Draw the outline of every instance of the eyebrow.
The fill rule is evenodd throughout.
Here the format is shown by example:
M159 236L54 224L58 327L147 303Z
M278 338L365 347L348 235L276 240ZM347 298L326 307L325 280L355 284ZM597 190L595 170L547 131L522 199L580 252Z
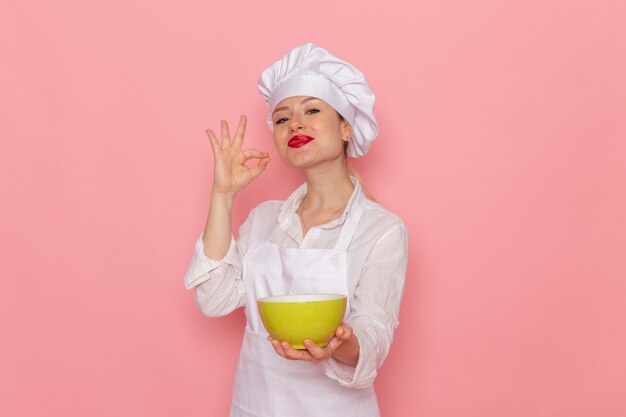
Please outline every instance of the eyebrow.
M316 97L307 97L300 102L300 104L303 104L309 101L319 99ZM287 106L283 106L275 109L272 113L273 114L278 111L284 110L288 110L290 108Z

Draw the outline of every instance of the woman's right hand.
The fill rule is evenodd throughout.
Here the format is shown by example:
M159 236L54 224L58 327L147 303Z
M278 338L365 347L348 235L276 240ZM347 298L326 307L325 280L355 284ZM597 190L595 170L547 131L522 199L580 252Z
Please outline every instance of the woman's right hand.
M241 150L247 121L246 116L242 115L236 132L234 138L231 139L227 122L224 120L221 121L221 143L211 129L207 129L206 132L209 138L214 156L214 179L213 192L228 194L235 194L251 182L263 172L270 161L269 154L255 149ZM246 162L251 159L257 159L258 161L256 165L250 167L246 166Z

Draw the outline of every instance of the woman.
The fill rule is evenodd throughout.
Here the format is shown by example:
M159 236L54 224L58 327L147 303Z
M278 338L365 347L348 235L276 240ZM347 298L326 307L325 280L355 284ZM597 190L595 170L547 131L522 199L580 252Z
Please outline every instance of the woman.
M359 157L366 153L378 130L373 111L374 96L363 76L357 69L312 43L294 49L262 73L257 85L269 107L268 120L277 150L284 163L303 172L307 181L285 201L268 201L255 208L241 227L236 242L231 235L231 212L235 194L262 173L270 161L268 153L253 149L241 150L247 120L243 115L232 139L226 121L221 123L221 141L211 130L207 130L214 156L214 182L206 227L198 242L185 282L186 288L194 288L199 307L207 316L221 316L245 306L247 322L233 389L230 417L342 416L347 417L373 417L379 415L373 383L377 371L387 354L397 325L407 259L407 232L402 220L367 197L359 181L350 174L346 156ZM348 310L343 322L325 349L305 340L305 350L295 350L288 343L270 338L261 323L256 305L256 298L287 293L340 293L348 296ZM256 166L246 167L247 160L257 160Z

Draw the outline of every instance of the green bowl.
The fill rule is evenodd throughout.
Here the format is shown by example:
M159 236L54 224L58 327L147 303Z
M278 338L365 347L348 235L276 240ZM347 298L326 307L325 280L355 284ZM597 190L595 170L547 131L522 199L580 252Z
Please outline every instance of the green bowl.
M333 336L338 326L342 323L346 308L347 299L345 295L335 294L295 294L258 298L257 303L263 324L270 335L275 339L289 342L294 349L305 349L303 341L308 338L321 347L325 347Z

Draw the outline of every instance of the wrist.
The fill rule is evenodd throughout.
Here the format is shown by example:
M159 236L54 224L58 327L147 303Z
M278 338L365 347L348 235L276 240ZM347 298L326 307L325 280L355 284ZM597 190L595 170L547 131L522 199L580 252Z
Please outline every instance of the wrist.
M227 205L229 209L232 208L232 204L234 200L235 194L234 192L226 192L212 191L211 197L212 203L220 204L221 205Z

